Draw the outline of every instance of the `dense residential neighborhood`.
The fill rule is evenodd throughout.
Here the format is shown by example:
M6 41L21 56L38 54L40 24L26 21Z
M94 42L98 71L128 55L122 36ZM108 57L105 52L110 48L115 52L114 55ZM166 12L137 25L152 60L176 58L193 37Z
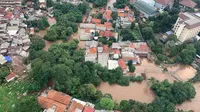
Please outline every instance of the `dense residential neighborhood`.
M199 112L200 108L200 51L200 0L0 0L0 104L0 112L104 112Z

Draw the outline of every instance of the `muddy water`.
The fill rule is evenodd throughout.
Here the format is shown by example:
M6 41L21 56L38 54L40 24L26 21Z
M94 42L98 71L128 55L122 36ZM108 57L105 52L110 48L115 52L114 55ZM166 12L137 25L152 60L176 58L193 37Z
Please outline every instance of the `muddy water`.
M47 51L48 51L49 48L54 44L58 43L62 43L63 41L62 40L58 40L53 42L50 42L45 40L45 45L44 50Z
M142 102L147 103L149 103L153 101L154 99L154 95L153 93L148 86L148 83L147 85L146 81L141 82L143 83L130 83L130 86L126 87L128 86L111 85L110 85L107 83L102 83L97 89L102 91L103 94L108 93L112 95L113 99L117 101L118 103L122 100L127 100L131 99Z

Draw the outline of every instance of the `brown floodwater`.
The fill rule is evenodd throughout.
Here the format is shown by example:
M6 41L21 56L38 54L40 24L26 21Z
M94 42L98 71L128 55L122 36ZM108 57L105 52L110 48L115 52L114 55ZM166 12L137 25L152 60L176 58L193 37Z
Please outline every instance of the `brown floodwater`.
M58 40L53 42L50 42L45 40L45 45L44 50L47 51L48 51L48 50L53 44L58 43L62 43L63 41L62 40Z
M131 99L142 102L147 103L149 103L153 101L155 97L153 93L150 89L146 81L144 81L140 83L130 83L130 85L128 86L111 85L110 85L107 83L102 83L97 89L102 91L103 94L108 93L112 95L113 99L114 100L119 103L122 100L127 100Z

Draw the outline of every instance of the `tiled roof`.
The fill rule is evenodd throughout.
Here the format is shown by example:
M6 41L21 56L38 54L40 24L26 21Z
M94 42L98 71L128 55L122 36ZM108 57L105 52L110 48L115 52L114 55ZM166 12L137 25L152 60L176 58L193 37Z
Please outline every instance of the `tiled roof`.
M107 32L106 30L104 35L105 37L109 37L113 36L113 33L112 32L107 30Z
M41 96L38 97L38 102L41 106L41 107L46 109L51 108L54 106L56 106L56 112L65 112L67 106L63 104L57 102L48 98Z
M97 52L97 48L93 47L94 48L90 48L89 51L90 54L96 54Z
M92 21L92 23L99 24L101 23L101 20L99 19L93 18Z
M106 22L103 24L107 27L111 27L110 26L112 27L112 23L110 22Z
M112 15L111 17L112 11L110 10L106 10L103 16L104 18L108 20L112 19Z
M72 97L61 92L58 92L54 90L50 90L48 93L47 97L50 99L54 100L60 103L67 105L69 104L72 98L70 98Z
M119 59L118 62L119 66L123 69L127 69L127 65L125 63L122 59Z
M127 17L129 15L126 13L122 12L118 12L118 16L121 17Z
M180 3L182 5L192 8L194 8L197 4L191 0L180 0L179 4Z
M16 77L16 74L13 72L12 72L7 76L5 78L6 80L10 80L12 78Z
M94 112L95 110L96 109L92 108L85 106L84 111L82 112Z
M75 101L72 101L72 103L67 112L80 112L77 110L81 110L79 111L82 112L82 111L84 108L85 107L81 104Z

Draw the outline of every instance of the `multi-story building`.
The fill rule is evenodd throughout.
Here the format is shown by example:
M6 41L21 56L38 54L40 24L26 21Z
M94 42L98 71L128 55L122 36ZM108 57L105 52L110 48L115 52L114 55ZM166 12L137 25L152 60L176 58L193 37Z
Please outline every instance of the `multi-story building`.
M195 13L197 14L186 12L182 13L180 13L178 18L174 26L173 30L178 39L182 42L184 42L184 41L192 38L196 36L200 31L200 13Z
M21 6L21 4L22 0L0 0L0 6L8 7L9 6Z

